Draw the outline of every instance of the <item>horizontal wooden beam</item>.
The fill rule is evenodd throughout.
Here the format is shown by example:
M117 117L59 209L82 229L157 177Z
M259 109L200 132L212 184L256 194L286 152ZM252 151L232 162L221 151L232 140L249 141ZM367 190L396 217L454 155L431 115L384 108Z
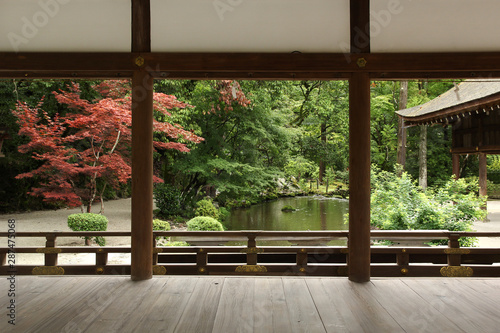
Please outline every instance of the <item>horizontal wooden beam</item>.
M112 78L123 75L130 77L132 71L141 68L152 72L154 77L159 78L165 77L190 79L195 78L226 78L271 79L300 79L317 78L321 79L344 78L354 72L369 72L371 77L381 79L463 77L500 77L499 65L500 61L500 51L486 53L392 53L352 54L330 53L295 53L291 54L271 53L0 53L0 77L49 77L97 77Z

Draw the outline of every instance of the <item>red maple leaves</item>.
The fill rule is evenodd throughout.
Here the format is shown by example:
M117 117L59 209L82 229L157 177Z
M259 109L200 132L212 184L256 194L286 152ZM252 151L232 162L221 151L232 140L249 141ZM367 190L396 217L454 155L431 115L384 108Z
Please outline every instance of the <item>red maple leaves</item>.
M17 108L14 112L17 117L20 128L19 134L29 137L31 141L18 147L20 152L31 153L32 157L41 162L41 166L32 171L18 175L17 178L38 178L41 186L32 188L31 195L42 196L47 202L62 202L70 206L86 206L89 213L94 200L101 198L108 184L116 188L122 183L126 183L131 175L130 159L131 133L131 106L130 87L128 81L105 81L93 87L104 97L93 102L81 98L78 84L73 83L68 91L54 92L57 101L68 106L71 111L63 117L56 116L51 118L46 111L41 109L43 101L33 108L24 103L19 102ZM155 149L173 149L183 152L188 152L187 142L200 143L203 139L188 131L183 130L180 125L153 120L155 131L170 139L166 141L154 141ZM170 116L169 110L176 108L184 108L188 105L177 100L175 96L154 93L154 110L166 118ZM162 182L160 178L155 178L155 182Z

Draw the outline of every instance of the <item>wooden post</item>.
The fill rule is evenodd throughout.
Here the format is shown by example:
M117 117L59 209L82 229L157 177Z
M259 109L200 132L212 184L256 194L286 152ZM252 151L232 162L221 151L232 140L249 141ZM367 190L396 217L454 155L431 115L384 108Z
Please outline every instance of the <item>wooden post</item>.
M57 266L58 262L58 253L45 253L44 257L45 265L46 266ZM46 243L45 247L48 248L55 248L56 246L56 239L57 239L56 235L52 234L47 234L46 237Z
M349 200L349 264L349 280L356 282L366 282L370 280L370 79L368 73L354 73L349 84L349 99L350 103L349 120L349 140L350 152L349 163L350 167L349 184L350 193Z
M132 83L132 201L131 272L131 280L143 280L152 278L153 252L152 214L153 206L153 99L153 78L145 69L144 58L138 57L135 62L137 69L133 72ZM151 29L150 0L132 0L132 52L151 52Z
M480 187L479 191L479 195L484 196L488 195L487 194L487 161L486 154L484 153L480 153L479 156L479 187Z
M456 154L452 154L452 171L453 175L456 180L460 178L460 155Z
M487 196L487 155L484 153L480 153L479 156L479 195L482 196ZM485 203L485 204L482 208L482 209L487 210L487 203ZM484 220L484 222L488 222L487 216Z
M131 280L142 280L152 278L153 226L152 228L153 212L153 78L145 71L134 71L132 85L132 209L131 268Z

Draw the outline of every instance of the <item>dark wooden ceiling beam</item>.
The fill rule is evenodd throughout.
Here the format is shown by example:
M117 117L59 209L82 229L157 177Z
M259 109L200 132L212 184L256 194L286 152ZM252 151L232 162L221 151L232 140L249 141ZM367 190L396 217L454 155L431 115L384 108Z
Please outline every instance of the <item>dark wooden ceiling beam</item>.
M220 78L225 74L251 78L252 73L260 73L260 77L254 79L266 79L265 73L274 73L269 75L269 79L288 79L299 73L309 73L313 79L320 73L344 73L369 72L371 77L382 79L457 77L499 77L500 67L500 52L483 52L481 53L382 53L374 54L309 53L297 54L255 53L0 53L0 77L6 77L16 72L26 73L33 72L50 74L91 72L97 74L102 73L102 77L113 77L115 73L130 73L138 69L137 60L141 56L144 60L143 68L153 73L157 78L174 72L185 78L200 78L200 73L206 76L214 72L213 78ZM307 75L301 75L302 78L307 79Z
M351 53L357 54L360 53L370 53L370 0L350 0L350 35Z

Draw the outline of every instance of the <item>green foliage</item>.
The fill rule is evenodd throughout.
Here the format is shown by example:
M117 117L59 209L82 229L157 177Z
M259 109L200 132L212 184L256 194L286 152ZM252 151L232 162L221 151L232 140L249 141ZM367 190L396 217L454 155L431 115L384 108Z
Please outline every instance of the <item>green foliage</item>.
M168 217L180 214L181 210L181 192L173 186L169 184L164 183L155 184L153 191L156 206L158 210L158 215L164 217Z
M183 246L189 246L189 243L182 241L169 241L161 245L166 246L170 246L174 247Z
M154 231L170 231L171 229L169 222L158 219L154 219L152 222ZM156 237L156 240L159 241L163 239L167 239L168 238L163 236L160 236Z
M393 173L372 169L371 224L376 227L385 230L435 230L470 231L474 221L484 219L486 212L481 208L485 203L485 198L478 197L476 193L478 181L461 179L457 180L451 179L437 189L430 189L424 193L416 184L406 172L399 178ZM473 246L474 239L460 239L462 246Z
M108 219L103 215L91 213L81 213L79 214L72 214L68 216L68 227L74 231L107 231ZM103 246L106 244L105 238L101 236L94 237L94 239L98 245ZM85 237L86 240L90 237Z
M219 219L220 221L224 221L228 218L230 214L230 210L224 207L219 207Z
M295 208L289 205L284 205L286 206L282 207L281 211L284 212L291 212L296 210Z
M215 207L211 199L204 199L199 201L196 204L195 215L198 216L206 216L211 217L217 220L221 219L220 218L219 210Z
M218 221L215 219L211 217L205 216L199 216L192 219L187 222L187 230L190 231L224 231L223 225Z

